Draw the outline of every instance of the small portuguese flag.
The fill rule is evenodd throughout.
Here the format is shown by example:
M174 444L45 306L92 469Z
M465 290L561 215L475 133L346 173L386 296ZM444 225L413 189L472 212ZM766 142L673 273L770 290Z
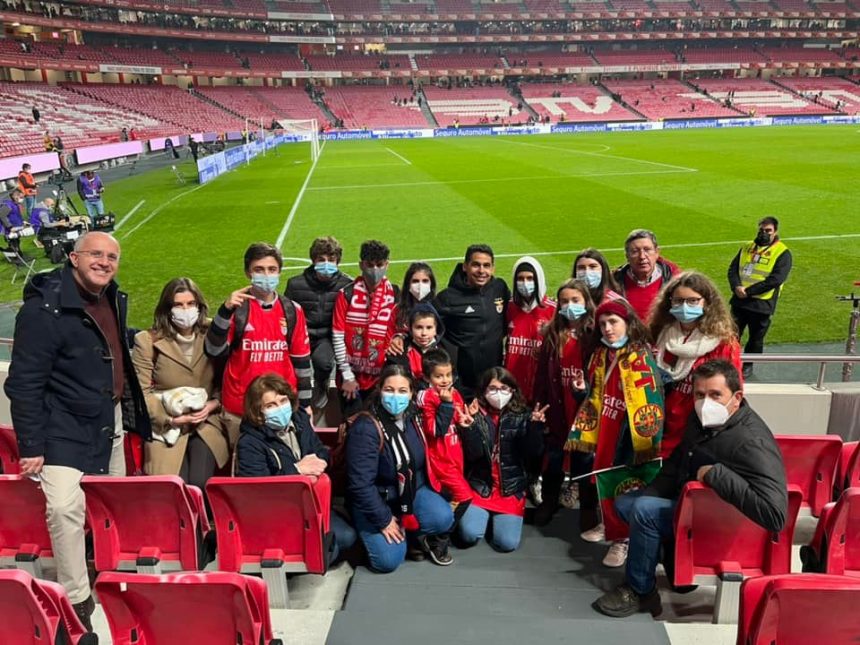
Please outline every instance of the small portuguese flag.
M629 536L629 527L617 514L614 507L614 499L623 494L645 487L654 479L661 468L661 460L657 459L637 466L623 466L602 471L595 474L607 541L620 540Z

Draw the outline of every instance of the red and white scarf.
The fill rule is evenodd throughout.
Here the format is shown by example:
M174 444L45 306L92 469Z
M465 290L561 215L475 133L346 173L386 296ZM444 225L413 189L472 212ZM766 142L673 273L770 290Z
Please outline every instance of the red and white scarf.
M353 296L346 313L345 342L350 365L356 372L375 376L379 374L385 362L385 355L395 322L397 310L395 292L391 283L386 277L370 294L363 277L359 277L354 284ZM368 298L371 302L366 306Z

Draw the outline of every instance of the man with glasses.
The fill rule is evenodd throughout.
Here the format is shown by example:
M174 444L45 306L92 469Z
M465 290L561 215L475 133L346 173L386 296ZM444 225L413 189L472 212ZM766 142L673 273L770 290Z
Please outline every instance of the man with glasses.
M788 278L792 265L792 254L778 236L778 219L769 216L759 220L757 237L750 243L743 245L730 264L727 277L733 293L730 302L732 314L738 327L738 336L742 337L745 329L749 328L749 336L744 349L745 353L762 353L766 334L769 328L782 287ZM742 375L746 378L752 374L753 363L744 363Z
M625 250L627 263L614 272L614 277L621 291L641 320L647 323L651 306L658 296L661 289L679 270L675 264L661 257L656 235L648 229L635 229L629 233L625 242Z
M5 385L19 448L21 473L40 482L46 500L47 518L59 583L64 586L78 616L90 632L94 604L90 590L84 544L85 497L79 483L85 474L124 476L126 472L123 448L124 427L150 439L150 423L145 402L131 361L126 323L127 295L120 291L114 279L120 262L120 244L107 233L91 232L79 238L66 266L33 277L23 291L24 304L17 315L11 363Z

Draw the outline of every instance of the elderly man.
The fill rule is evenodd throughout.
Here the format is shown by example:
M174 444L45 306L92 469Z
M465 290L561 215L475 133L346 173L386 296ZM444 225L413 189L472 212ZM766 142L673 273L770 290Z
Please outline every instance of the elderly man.
M78 616L89 630L94 604L90 590L84 544L85 498L79 482L85 474L125 475L123 446L124 426L150 439L149 417L128 350L126 325L127 297L114 281L120 258L118 241L106 233L93 232L80 237L66 265L46 274L36 274L24 289L24 304L17 315L11 363L5 386L19 447L21 474L39 478L46 498L47 519L57 570L57 579L65 588Z
M630 232L625 242L626 264L615 271L613 275L621 291L641 320L647 322L650 309L661 289L679 269L675 264L661 257L656 235L652 231L645 229L636 229Z
M645 610L658 615L660 606L655 573L662 541L672 538L675 506L682 489L688 481L698 481L713 489L717 495L757 524L772 532L780 532L786 520L788 499L785 471L780 450L768 426L752 409L743 397L740 375L735 367L727 361L716 360L702 364L693 373L694 412L690 417L684 437L648 488L619 496L615 503L616 512L631 526L625 583L605 594L594 603L594 608L601 613L614 617L626 617Z

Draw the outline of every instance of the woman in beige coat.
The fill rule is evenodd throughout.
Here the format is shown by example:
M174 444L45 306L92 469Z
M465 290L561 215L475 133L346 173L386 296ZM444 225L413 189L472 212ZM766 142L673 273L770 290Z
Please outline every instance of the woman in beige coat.
M164 287L155 311L153 328L136 334L132 360L144 393L153 428L153 440L145 444L145 472L150 475L179 475L188 483L203 488L216 469L224 467L230 459L231 447L236 441L230 441L218 414L220 407L216 367L204 352L204 342L209 323L205 299L196 284L188 278L175 278ZM189 392L197 402L192 409L178 412L174 409L180 402L175 388L201 388ZM172 399L166 404L162 401L165 394Z

